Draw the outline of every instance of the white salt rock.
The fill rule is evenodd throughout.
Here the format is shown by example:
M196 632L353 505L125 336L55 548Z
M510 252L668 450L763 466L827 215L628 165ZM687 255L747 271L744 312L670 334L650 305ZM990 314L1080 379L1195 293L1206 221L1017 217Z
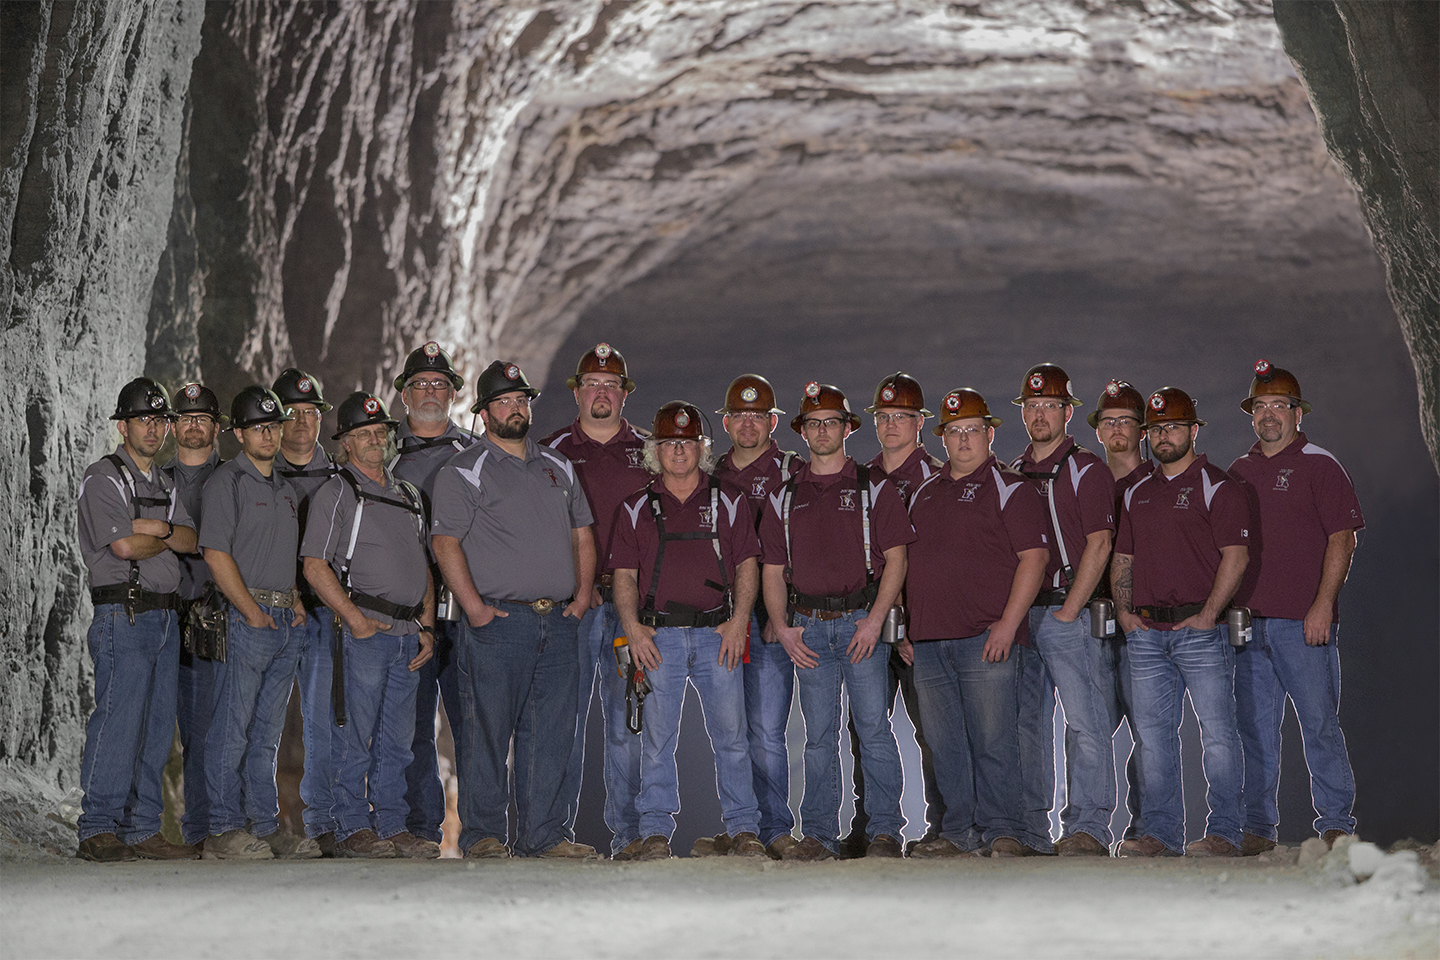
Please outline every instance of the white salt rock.
M1356 842L1349 845L1348 850L1348 862L1350 870L1359 881L1364 881L1370 878L1387 858L1386 854L1375 844L1366 842ZM1337 855L1342 851L1336 850Z

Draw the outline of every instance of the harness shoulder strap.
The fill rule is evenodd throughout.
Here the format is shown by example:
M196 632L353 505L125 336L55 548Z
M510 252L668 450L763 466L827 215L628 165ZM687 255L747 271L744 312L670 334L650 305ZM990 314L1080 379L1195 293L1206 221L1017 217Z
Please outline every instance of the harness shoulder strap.
M1046 481L1046 492L1052 527L1052 534L1060 552L1061 567L1052 586L1056 588L1067 587L1074 580L1074 570L1068 555L1068 551L1058 518L1058 513L1055 500L1055 482L1061 474L1066 462L1081 449L1078 444L1073 443L1051 471L1030 471L1021 469L1019 465L1023 459L1017 459L1014 466L1027 478Z
M861 502L861 520L867 584L875 581L871 554L872 548L872 518L869 479L870 473L868 465L857 464L857 489Z

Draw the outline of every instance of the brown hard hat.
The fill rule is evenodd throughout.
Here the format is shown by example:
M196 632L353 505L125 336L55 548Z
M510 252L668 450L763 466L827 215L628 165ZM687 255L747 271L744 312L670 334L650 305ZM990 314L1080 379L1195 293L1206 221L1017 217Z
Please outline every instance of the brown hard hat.
M674 400L662 405L654 416L652 435L655 440L677 439L700 440L706 437L702 415L697 407L684 401Z
M835 386L811 381L805 387L802 398L800 412L792 419L791 426L794 431L803 435L802 424L804 419L808 414L822 410L832 410L846 414L852 429L858 429L861 424L859 416L852 412L844 393Z
M1145 414L1145 399L1135 387L1127 381L1115 379L1109 382L1099 398L1096 410L1087 415L1087 423L1093 428L1098 428L1099 422L1104 413L1113 410L1124 410L1134 413L1136 419L1143 422Z
M1146 403L1145 420L1144 424L1146 428L1168 422L1192 422L1203 427L1207 422L1197 417L1196 404L1189 395L1179 388L1166 386L1151 394Z
M1022 406L1025 400L1033 398L1054 398L1061 399L1074 406L1083 405L1082 401L1072 395L1071 380L1062 368L1052 363L1041 363L1031 368L1024 377L1020 394L1011 403Z
M566 388L575 389L583 375L590 373L607 373L620 377L624 391L628 394L634 391L636 384L628 377L626 363L622 354L607 343L601 342L583 355L578 362L575 374L565 381Z
M978 391L970 388L958 388L947 393L940 403L939 422L931 429L934 436L943 436L945 426L954 420L980 418L990 427L1000 426L1002 419L991 415L987 401Z
M925 409L922 390L917 380L901 371L886 377L877 385L873 404L865 409L867 413L873 413L880 408L889 407L907 409L917 412L924 418L932 416L931 411Z
M717 413L726 415L738 412L749 411L773 414L784 414L776 405L775 391L767 379L762 376L754 374L744 374L734 379L727 388L724 405Z
M1254 366L1255 377L1252 381L1248 397L1240 402L1241 409L1248 414L1253 414L1254 399L1261 396L1282 396L1292 398L1305 414L1311 413L1312 405L1302 398L1300 386L1296 377L1288 371L1270 364L1268 360L1260 359Z

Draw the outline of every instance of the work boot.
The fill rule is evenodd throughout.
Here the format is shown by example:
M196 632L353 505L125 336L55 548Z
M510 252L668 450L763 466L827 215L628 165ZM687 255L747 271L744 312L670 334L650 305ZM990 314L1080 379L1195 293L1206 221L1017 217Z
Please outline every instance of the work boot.
M92 836L80 842L76 854L76 858L98 863L130 862L137 859L135 851L129 846L121 842L116 834L108 832Z
M785 851L783 858L788 861L805 862L815 862L835 859L835 854L816 838L808 835L794 846Z
M1331 829L1325 831L1321 836L1327 847L1332 849L1336 841L1341 838L1347 836L1354 836L1345 831L1338 829Z
M706 836L697 838L692 846L690 857L694 858L714 856L724 856L730 854L732 845L731 840L728 834L722 833L712 837Z
M868 844L867 839L863 831L853 829L848 835L840 840L836 856L840 859L858 859L865 857Z
M1242 843L1240 849L1240 856L1245 857L1255 856L1273 850L1276 846L1276 841L1247 832L1242 835Z
M1229 858L1239 856L1241 851L1232 842L1212 834L1186 845L1186 855L1191 857L1218 858Z
M280 829L259 838L268 844L275 858L280 859L314 859L323 856L317 841Z
M920 838L907 841L904 850L907 857L911 855L912 851L921 844L929 843L939 837L938 833L927 830L926 834Z
M990 858L1018 858L1026 856L1024 845L1014 838L1008 837L998 837L990 845Z
M730 856L753 858L767 858L766 848L760 842L758 837L754 832L744 831L732 838L726 837Z
M399 858L426 859L437 859L440 855L440 845L433 841L416 836L407 830L387 838L394 847Z
M880 834L870 841L865 852L865 858L903 858L903 851L899 842L892 836L885 834Z
M783 860L787 851L795 847L798 843L793 836L787 833L781 835L770 842L766 849L766 853L774 860Z
M465 859L507 859L511 857L511 852L504 842L496 838L486 837L475 842L465 853Z
M939 859L972 858L980 855L979 851L967 851L960 848L952 841L943 837L937 837L927 841L923 840L918 842L910 849L908 856L913 859Z
M612 854L611 858L612 862L620 862L636 860L643 847L644 841L638 838L629 843L619 851Z
M1108 857L1110 852L1106 846L1088 833L1081 831L1064 838L1054 844L1055 853L1059 856L1064 857L1097 856Z
M323 858L334 858L338 856L336 839L334 831L329 831L314 838Z
M218 835L212 835L205 840L201 859L267 860L275 857L269 844L251 834L248 830L237 828Z
M1121 843L1118 850L1118 856L1124 858L1176 857L1182 854L1170 850L1163 842L1151 835L1146 835L1141 837L1128 839Z
M337 855L346 858L362 858L366 859L395 858L397 854L394 845L388 840L381 839L372 829L362 829L337 842Z
M641 861L669 860L672 856L668 838L660 835L652 835L644 840L636 859Z
M161 860L190 860L199 859L200 855L193 846L173 844L165 838L162 833L157 833L136 844L130 845L136 855L144 859Z
M572 860L595 860L600 858L594 847L562 839L560 842L540 854L538 858L547 859Z

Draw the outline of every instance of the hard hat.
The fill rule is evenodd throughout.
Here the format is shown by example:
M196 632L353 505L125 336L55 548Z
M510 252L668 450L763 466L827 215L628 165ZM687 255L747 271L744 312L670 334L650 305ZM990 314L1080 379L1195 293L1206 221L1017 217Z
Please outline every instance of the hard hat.
M1302 398L1300 386L1296 377L1288 371L1270 364L1267 360L1261 359L1254 366L1255 377L1252 381L1248 397L1240 402L1241 407L1248 415L1253 413L1254 400L1261 396L1283 396L1292 399L1305 414L1311 413L1312 405Z
M695 406L684 401L676 400L667 403L660 407L654 418L652 436L657 440L679 439L694 440L703 440L706 434L700 410Z
M158 416L173 420L174 414L169 395L165 388L157 382L145 377L137 377L121 388L117 400L116 409L109 419L116 421L137 417Z
M471 408L471 413L477 413L492 400L505 393L516 391L523 392L533 400L540 393L532 387L517 364L508 361L496 360L489 365L477 381L476 387L479 398Z
M941 408L938 423L931 429L934 435L943 437L945 426L954 420L980 418L990 427L1000 426L1002 419L991 415L987 400L977 391L970 388L958 388L947 393L941 402Z
M286 407L275 393L261 385L251 385L241 390L232 400L231 413L231 425L236 428L243 428L258 424L270 422L286 422L293 419L287 412Z
M1026 374L1022 384L1020 395L1011 401L1016 405L1023 405L1025 400L1033 398L1056 398L1077 407L1084 404L1079 399L1073 396L1071 382L1064 370L1054 363L1041 363L1031 368Z
M901 371L884 378L877 386L873 404L865 409L867 413L874 413L878 408L887 407L907 409L917 412L925 419L933 415L925 408L922 390L917 380Z
M426 343L409 354L402 373L394 381L395 390L403 390L406 383L416 374L428 372L441 374L447 377L456 391L463 386L464 380L454 369L450 355L433 340Z
M1191 422L1204 426L1206 422L1198 418L1195 402L1184 391L1174 387L1163 387L1148 398L1146 406L1145 426L1147 430L1152 426L1170 422Z
M272 386L272 391L287 408L297 403L306 403L314 405L321 414L331 409L331 405L324 400L319 381L299 369L291 367L283 370Z
M338 430L331 438L337 440L347 433L358 428L378 424L384 424L392 428L398 426L398 421L390 417L388 409L384 402L374 395L364 391L356 391L344 400L338 408L337 417Z
M823 410L832 410L846 414L852 429L857 429L862 424L859 416L852 412L844 393L835 386L811 381L804 389L799 413L792 420L791 425L794 432L803 434L802 424L808 414Z
M607 343L601 342L583 355L578 362L575 374L565 381L566 388L575 389L583 375L591 373L603 373L617 375L621 380L623 390L628 394L636 389L636 384L628 377L626 363L622 354Z
M727 415L744 411L749 411L773 414L785 413L777 407L774 389L765 377L754 374L744 374L734 379L727 388L724 406L715 412Z
M1087 422L1093 428L1098 428L1099 422L1105 413L1112 410L1124 410L1133 413L1138 420L1143 422L1145 414L1145 400L1138 390L1127 381L1115 379L1109 382L1100 396L1096 410L1087 415Z

